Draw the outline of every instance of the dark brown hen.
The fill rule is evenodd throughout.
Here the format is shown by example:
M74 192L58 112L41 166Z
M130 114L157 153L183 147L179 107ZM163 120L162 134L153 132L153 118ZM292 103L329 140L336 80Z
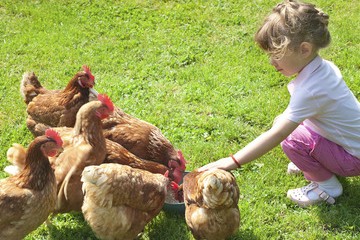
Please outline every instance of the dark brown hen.
M114 142L119 144L138 157L138 158L155 162L163 165L170 169L169 177L178 183L182 178L182 174L185 170L186 166L186 161L181 152L176 150L169 140L162 134L159 128L145 121L139 119L126 113L116 106L114 113L108 118L103 120L103 131L106 138Z
M43 87L34 73L25 73L21 82L20 89L22 95L25 103L27 104L27 109L26 109L28 116L26 123L29 130L36 136L38 136L42 134L44 128L65 126L68 127L73 127L76 119L76 114L82 105L89 102L89 95L92 90L93 94L97 94L93 88L95 83L95 79L91 72L89 67L83 65L83 70L75 74L64 89L60 90L48 90Z

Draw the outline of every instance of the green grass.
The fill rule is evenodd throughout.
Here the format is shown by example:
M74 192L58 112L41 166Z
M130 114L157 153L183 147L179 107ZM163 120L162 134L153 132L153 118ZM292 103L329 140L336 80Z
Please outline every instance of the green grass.
M188 160L190 170L235 152L271 126L272 119L283 111L289 101L286 86L289 80L274 71L265 55L254 45L253 36L265 16L278 1L270 0L240 0L216 1L174 0L70 1L20 1L0 0L0 178L8 176L1 170L7 165L6 152L14 141L26 145L33 139L25 126L26 109L19 92L19 85L23 72L34 71L44 86L50 89L63 88L71 77L84 64L90 65L96 78L98 92L106 92L117 105L132 115L150 122L159 127L176 148L181 149ZM242 219L240 229L232 239L360 239L360 211L360 181L358 177L340 179L344 186L344 193L335 206L319 205L304 210L286 200L286 190L306 184L302 177L291 177L284 174L288 161L279 147L261 158L233 172L237 179L241 192L239 204ZM313 0L317 5L330 15L330 27L333 41L330 47L321 52L322 56L336 63L342 72L345 80L356 96L360 98L360 43L360 2L356 0ZM80 214L64 214L54 217L52 228L42 225L25 239L96 239ZM142 239L193 239L187 228L183 217L162 212L145 229Z

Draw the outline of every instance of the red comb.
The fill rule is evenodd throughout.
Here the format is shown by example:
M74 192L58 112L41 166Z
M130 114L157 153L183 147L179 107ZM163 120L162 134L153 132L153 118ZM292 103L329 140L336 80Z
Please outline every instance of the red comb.
M58 146L61 147L63 143L61 138L59 134L55 130L51 129L47 129L45 132L46 137L47 137L55 141Z
M89 66L85 65L83 65L82 68L87 75L88 73L89 78L94 81L95 79L95 78L92 74Z
M114 111L114 106L110 98L105 94L98 94L98 100L102 102L103 104L107 106L107 107L111 112Z
M181 151L179 150L178 149L178 154L180 162L180 165L183 170L187 169L186 168L186 164L187 162L184 157Z
M171 184L171 188L175 191L177 191L179 188L179 186L176 182L172 181Z

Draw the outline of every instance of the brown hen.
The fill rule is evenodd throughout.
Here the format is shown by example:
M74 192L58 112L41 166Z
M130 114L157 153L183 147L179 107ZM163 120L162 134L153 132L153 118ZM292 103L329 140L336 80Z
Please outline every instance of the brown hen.
M99 166L89 166L84 169L81 179L83 183L84 201L82 208L83 213L86 220L96 235L101 239L124 240L133 240L144 228L161 210L165 199L168 183L168 179L160 174L155 174L139 169L132 168L128 166L119 164L103 164Z
M44 222L54 209L56 202L56 182L54 174L49 162L48 157L56 154L61 147L62 143L61 139L57 133L52 130L47 130L46 135L35 138L30 144L25 154L25 164L23 169L16 175L0 180L0 239L12 240L23 239L26 235L34 230Z
M178 157L177 152L169 141L161 132L159 128L147 122L130 115L126 113L116 106L114 113L107 119L103 119L103 124L104 136L109 139L120 144L134 154L143 159L155 161L167 166L171 160L178 161Z
M133 154L121 145L108 139L106 139L106 146L107 152L106 157L104 163L116 163L131 166L131 167L146 170L153 173L165 174L165 173L170 171L170 168L157 162L142 159L137 156Z
M186 161L181 152L176 150L169 140L162 134L159 128L145 121L139 119L126 113L116 106L114 113L108 118L103 120L103 131L106 138L119 144L141 159L157 162L169 168L170 170L170 176L177 184L182 178L182 174L185 170L186 166Z
M195 239L220 240L224 240L236 232L239 227L240 219L240 215L238 206L239 194L239 188L233 175L229 172L219 169L212 170L201 172L194 171L188 174L184 177L183 190L185 205L185 216L186 222L190 229Z
M28 117L26 121L27 126L34 136L38 136L42 134L42 130L38 130L38 128L59 127L65 126L68 127L73 127L76 119L76 114L82 105L88 102L90 93L97 94L93 88L95 79L88 66L83 66L83 71L76 73L63 90L48 90L43 87L36 76L33 72L24 74L20 87L20 90L24 100L27 105L27 111Z

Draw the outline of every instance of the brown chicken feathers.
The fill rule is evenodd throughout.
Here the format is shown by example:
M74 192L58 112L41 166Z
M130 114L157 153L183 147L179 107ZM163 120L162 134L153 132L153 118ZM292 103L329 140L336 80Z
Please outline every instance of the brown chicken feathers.
M106 146L107 152L106 157L104 163L116 163L131 166L131 167L146 170L153 173L157 173L164 174L170 170L167 166L157 163L158 162L142 159L137 156L133 154L121 145L115 142L108 139L106 139Z
M119 108L116 107L114 113L108 118L103 120L103 130L105 138L118 143L140 158L157 162L169 167L172 161L180 163L178 153L168 139L162 134L160 129L153 125L147 122L134 117L126 113Z
M62 142L58 134L52 130L48 130L44 136L40 136L34 139L29 146L25 154L25 159L24 168L16 175L0 180L0 239L12 240L23 239L29 233L34 230L44 222L54 209L56 202L56 182L54 174L49 162L48 156L53 156L61 148Z
M166 167L169 171L169 177L178 183L181 181L183 173L186 167L186 161L181 152L176 150L169 140L162 134L160 129L153 125L147 122L130 115L126 113L116 106L114 112L109 118L103 120L103 131L104 135L107 139L120 145L140 159L156 162ZM159 166L155 171L151 170L154 166L150 166L147 168L143 168L155 173L163 173L164 167ZM107 162L115 162L111 160L112 155L116 155L116 151L108 151ZM107 148L111 149L111 145L116 148L113 144L109 143ZM125 160L119 163L126 164Z
M28 128L34 136L43 135L45 131L51 127L58 132L63 140L63 151L56 156L49 157L50 164L53 170L54 184L57 188L50 193L52 200L48 204L51 213L60 213L83 210L85 218L100 239L134 239L144 228L147 223L161 211L172 180L178 184L182 179L182 175L186 167L186 161L181 152L176 150L170 142L157 127L123 112L120 108L114 107L110 99L92 89L95 83L95 79L87 66L83 66L83 71L78 72L63 90L46 90L40 83L34 73L25 73L20 88L24 101L27 105L28 116L26 122ZM7 167L6 171L13 175L27 168L24 159L25 148L18 144L14 144L8 151L7 159L15 165ZM100 99L93 102L92 94ZM82 186L86 195L82 193Z
M139 169L132 168L128 166L119 164L103 164L99 166L89 166L84 169L81 180L83 182L84 202L82 209L85 218L98 238L105 240L133 240L144 228L146 224L160 212L164 203L169 180L161 174L155 174Z
M113 110L113 104L109 98L105 95L100 94L97 101L92 101L82 106L78 112L76 122L74 128L64 127L52 128L57 131L63 140L63 150L59 155L49 158L50 162L55 174L57 186L58 198L57 204L55 209L55 213L75 211L81 211L81 207L83 198L80 179L81 173L85 166L103 163L106 155L106 143L101 128L101 119L108 117ZM24 162L24 155L22 154L25 150L20 144L14 144L8 151L7 155L8 159L13 165L5 167L5 171L12 175L23 168ZM41 130L46 132L46 129Z
M220 169L215 169L202 172L193 171L184 177L183 190L185 205L185 214L186 222L195 238L195 239L218 240L223 240L235 233L239 227L240 219L240 215L238 206L239 196L239 189L237 185L236 180L231 173Z
M105 162L115 162L129 165L157 173L163 173L169 169L169 177L178 182L180 181L184 170L186 161L159 129L151 124L125 113L119 108L115 108L114 113L107 119L103 119L103 130L104 136L110 141L107 141L107 153ZM29 130L36 136L43 134L44 130L50 127L73 127L75 123L77 111L86 103L90 101L93 97L89 98L90 94L97 96L98 93L93 89L95 78L91 73L89 67L83 65L83 71L78 72L70 81L64 90L48 90L43 88L34 73L25 73L20 88L21 93L27 106L28 117L26 123ZM159 163L154 164L148 161Z

